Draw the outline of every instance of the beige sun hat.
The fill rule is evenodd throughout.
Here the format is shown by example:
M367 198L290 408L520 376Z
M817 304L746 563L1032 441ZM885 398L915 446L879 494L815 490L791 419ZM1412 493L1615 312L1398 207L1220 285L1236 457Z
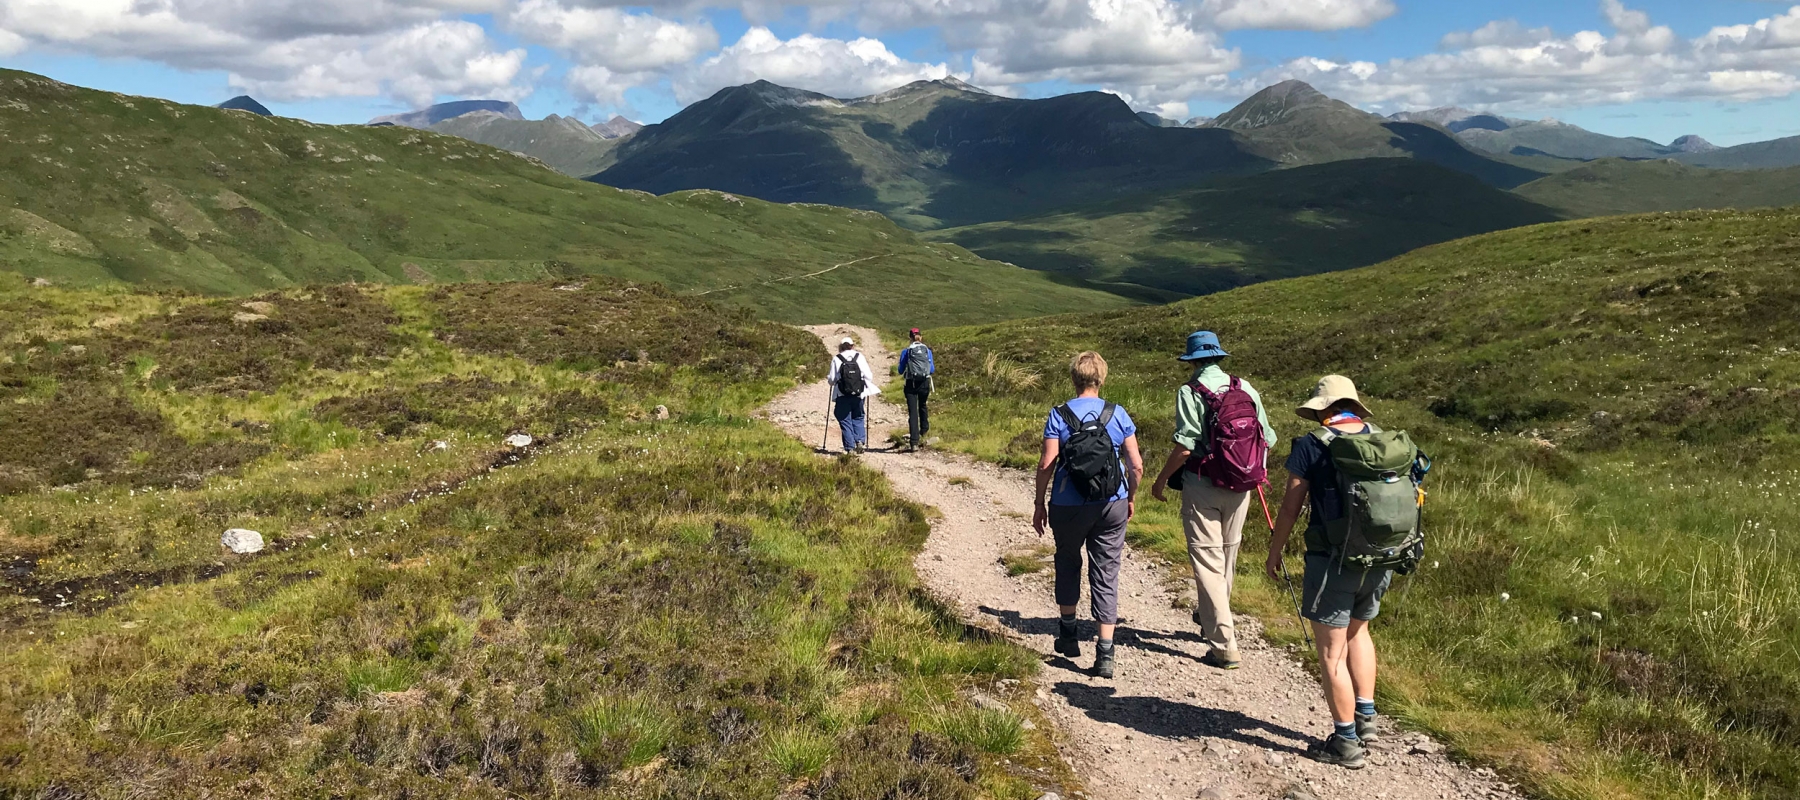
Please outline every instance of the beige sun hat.
M1364 417L1372 416L1365 405L1360 400L1356 387L1351 379L1338 375L1329 375L1320 379L1311 399L1296 409L1297 416L1317 422L1322 421L1321 416L1322 412L1341 401L1347 400L1353 403L1357 414Z

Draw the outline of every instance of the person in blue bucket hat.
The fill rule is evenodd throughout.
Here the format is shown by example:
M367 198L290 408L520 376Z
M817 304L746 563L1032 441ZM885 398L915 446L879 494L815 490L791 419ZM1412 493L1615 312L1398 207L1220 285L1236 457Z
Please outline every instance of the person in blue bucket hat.
M1202 662L1220 669L1237 669L1241 662L1229 600L1243 528L1250 508L1250 494L1267 481L1266 458L1276 439L1259 393L1249 382L1226 373L1219 365L1229 355L1214 332L1202 330L1188 336L1184 353L1178 358L1192 369L1189 381L1177 389L1174 449L1151 487L1154 498L1166 502L1165 487L1181 492L1181 515L1198 596L1193 618L1209 648Z

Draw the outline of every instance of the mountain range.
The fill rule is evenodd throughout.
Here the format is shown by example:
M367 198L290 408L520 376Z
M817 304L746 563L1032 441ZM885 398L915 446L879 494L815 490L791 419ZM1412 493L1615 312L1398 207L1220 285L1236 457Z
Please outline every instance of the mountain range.
M83 89L24 72L0 70L0 124L9 146L0 150L0 269L66 285L130 284L220 294L244 294L292 285L348 282L433 283L551 279L575 281L590 274L661 283L671 289L753 309L761 317L796 323L859 319L865 325L933 324L1125 305L1118 296L1061 284L1040 273L983 260L954 245L924 242L875 213L833 207L780 205L709 190L657 197L571 179L511 153L448 135L396 126L328 126ZM902 307L887 299L914 290L927 299Z
M881 211L907 227L929 229L996 221L1150 191L1192 186L1212 178L1349 158L1411 157L1463 171L1503 188L1523 184L1544 174L1473 152L1438 127L1389 121L1333 100L1298 82L1271 87L1202 127L1170 127L1148 122L1116 95L1091 91L1041 99L1005 98L951 80L920 81L874 96L845 99L759 82L723 90L626 139L613 154L616 163L592 177L598 182L657 193L706 186L779 201L821 202Z

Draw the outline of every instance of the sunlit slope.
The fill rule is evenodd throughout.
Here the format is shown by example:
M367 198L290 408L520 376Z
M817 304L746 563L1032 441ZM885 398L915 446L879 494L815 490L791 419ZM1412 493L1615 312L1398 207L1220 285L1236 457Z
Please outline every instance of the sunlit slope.
M62 283L89 285L116 281L225 294L318 282L433 282L522 279L600 274L664 283L682 293L730 285L751 287L722 298L784 321L860 320L890 326L914 321L893 304L872 302L869 289L892 296L904 289L957 299L975 285L991 296L1022 299L1020 314L1115 306L1118 300L977 259L954 248L923 244L878 214L821 206L787 206L704 192L658 197L577 181L509 153L448 136L396 127L331 127L81 89L17 71L0 72L0 250L0 267ZM856 284L820 279L802 299L754 287L873 256L885 267ZM1012 313L989 304L967 310L951 302L927 324L999 318Z
M1285 440L1308 429L1292 412L1322 373L1352 375L1382 423L1407 429L1438 459L1427 509L1430 565L1393 595L1375 634L1383 642L1386 707L1449 736L1460 749L1526 776L1546 797L1787 798L1800 777L1800 549L1791 533L1800 515L1800 210L1697 212L1568 222L1491 234L1426 248L1369 268L1262 284L1164 307L956 329L935 337L940 373L933 426L950 446L1021 465L1033 457L1045 409L1065 396L1068 357L1095 348L1112 363L1107 396L1129 407L1156 462L1172 428L1172 391L1186 375L1174 359L1188 331L1218 330L1232 356L1227 368L1258 383ZM1239 583L1243 603L1279 631L1294 609L1280 589L1258 577L1267 534L1253 525ZM1179 561L1186 552L1173 506L1141 502L1137 541Z

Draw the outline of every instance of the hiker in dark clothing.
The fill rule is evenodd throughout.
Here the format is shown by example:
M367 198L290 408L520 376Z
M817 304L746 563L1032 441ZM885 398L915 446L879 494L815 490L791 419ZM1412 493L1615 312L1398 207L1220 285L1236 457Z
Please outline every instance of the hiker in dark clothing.
M1033 525L1040 537L1051 528L1055 543L1055 593L1060 615L1055 651L1072 659L1080 656L1076 617L1085 547L1091 608L1099 627L1094 672L1102 678L1113 678L1115 661L1113 638L1118 618L1118 575L1123 552L1127 522L1134 515L1136 494L1143 470L1134 424L1126 410L1102 399L1099 393L1107 374L1107 364L1097 352L1083 352L1071 363L1071 379L1078 396L1052 409L1045 426L1042 453L1037 473Z
M1271 580L1284 581L1283 552L1304 506L1310 503L1310 522L1304 533L1305 545L1302 616L1310 622L1315 636L1334 733L1307 751L1317 760L1358 770L1365 765L1365 746L1376 742L1376 651L1369 629L1397 568L1410 572L1422 551L1422 534L1418 530L1423 494L1419 484L1431 463L1404 432L1385 432L1368 422L1371 416L1350 379L1335 375L1322 378L1312 399L1295 411L1321 427L1295 440L1286 467L1290 475L1265 566ZM1390 546L1369 531L1401 531L1398 547ZM1371 454L1386 461L1371 464Z
M927 403L933 388L933 377L935 373L934 357L930 348L923 343L920 329L914 328L910 330L910 343L900 354L896 370L904 379L903 391L907 404L909 420L908 452L912 452L923 446L930 427Z

